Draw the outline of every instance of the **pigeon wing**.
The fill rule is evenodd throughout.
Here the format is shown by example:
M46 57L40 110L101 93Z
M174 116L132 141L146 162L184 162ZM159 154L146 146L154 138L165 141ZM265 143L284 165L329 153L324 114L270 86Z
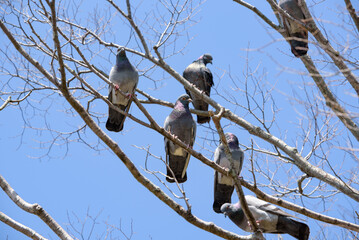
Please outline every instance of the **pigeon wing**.
M263 211L265 211L276 215L280 215L288 217L294 217L294 216L288 213L269 203L259 199L253 196L249 195L247 195L246 198L247 204L257 208Z
M214 84L213 80L213 76L210 70L206 67L201 71L203 71L204 85L204 89L203 89L206 93L209 97L210 96L210 92L211 88Z

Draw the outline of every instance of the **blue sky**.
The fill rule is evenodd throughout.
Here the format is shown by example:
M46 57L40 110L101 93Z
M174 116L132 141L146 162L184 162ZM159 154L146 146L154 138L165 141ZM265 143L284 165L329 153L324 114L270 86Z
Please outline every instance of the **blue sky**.
M69 106L58 94L47 97L45 93L33 93L28 103L22 102L20 106L10 106L0 112L0 150L3 155L0 159L0 173L23 199L31 203L39 203L57 222L80 238L68 223L81 230L81 221L85 221L88 212L92 218L98 215L91 239L103 239L109 226L120 226L129 237L133 226L133 239L221 239L214 235L201 230L188 223L153 195L134 179L119 159L106 148L88 128L81 135L82 139L93 146L95 150L78 140L77 136L71 136L68 146L61 138L50 144L58 134L40 130L48 127L63 132L74 130L84 124L77 114L68 112ZM275 103L268 97L263 101L268 119L272 118L272 109L279 110L271 133L284 139L292 146L301 144L299 123L304 114L303 126L310 124L304 107L298 104L291 98L295 96L305 99L303 92L304 83L312 99L318 99L311 78L294 73L290 70L306 71L301 61L291 55L289 45L273 30L268 27L250 11L231 1L207 1L200 7L195 19L199 22L188 29L188 37L193 38L183 52L168 59L168 63L181 74L187 65L204 53L211 53L214 59L210 68L214 76L215 90L211 93L214 99L251 123L259 124L241 105L246 106L247 101L243 92L246 78L246 71L253 72L252 78L248 77L249 91L256 101L263 102L258 91L260 87L271 92ZM92 110L102 116L100 126L109 134L140 169L146 166L153 171L165 171L163 163L151 157L146 160L146 152L136 147L149 148L153 154L164 158L163 137L127 118L123 133L109 133L105 128L107 106L98 99L92 105ZM188 169L188 180L183 186L192 206L193 213L204 220L212 222L226 229L242 235L247 235L227 218L212 211L213 191L213 171L192 156ZM152 75L154 79L162 79L156 87L152 81L144 76L140 77L138 88L158 98L173 102L184 92L183 86L157 68ZM294 203L303 204L310 209L322 211L331 216L351 219L351 205L354 209L358 205L340 194L325 203L318 199L297 199ZM4 193L0 191L0 210L14 219L32 228L49 239L57 239L38 218L24 212L15 206ZM336 32L352 40L352 35L331 23L339 16L340 8L333 0L313 6L314 15L329 21L327 33ZM218 142L218 138L206 125L198 127L195 148L211 159ZM275 163L273 159L259 156L256 163L271 172L276 166L280 166L277 181L292 186L296 183L295 179L287 179L290 173L301 175L295 166L291 168L289 164ZM273 150L269 145L251 136L243 128L222 122L226 131L234 132L244 146L250 146L252 138L262 147ZM330 155L341 161L331 163L342 171L356 169L357 163L349 157L342 165L345 155L332 148ZM161 126L171 109L165 107L149 105L147 109ZM19 240L28 238L0 222L0 239ZM118 44L124 44L128 38L125 25L118 21L118 26L112 26ZM316 239L321 233L322 223L302 217L311 226L311 239ZM82 4L78 14L86 16L96 6L107 10L108 4ZM342 232L338 227L324 228L326 239L338 239ZM253 3L274 21L275 17L266 3ZM155 6L152 2L140 3L137 12L140 19L148 8ZM98 64L108 73L112 65L98 57L91 61ZM251 181L250 162L246 160L241 176ZM309 53L315 59L320 59L318 49L311 43ZM184 33L175 41L179 48L187 43L187 37ZM145 120L145 118L133 103L130 114ZM92 221L88 217L85 227L84 239L88 239ZM235 98L238 102L237 106L226 102L222 95ZM115 56L106 51L103 58L115 62ZM138 64L141 58L128 53L131 62ZM141 170L144 175L164 189L153 176ZM120 231L112 231L114 239L124 239ZM89 79L95 86L105 86L99 79ZM347 87L335 89L336 95L348 91ZM343 99L355 105L355 100L349 96ZM146 61L138 65L140 70L149 65ZM277 235L266 235L267 239L278 239ZM8 40L1 36L0 42L8 45ZM132 38L127 47L136 47ZM107 87L99 91L107 96ZM250 152L245 151L245 158L249 160ZM253 84L253 79L262 81L257 85ZM33 111L31 105L41 109ZM237 201L237 197L233 195L232 202ZM303 152L309 151L307 145ZM247 52L247 48L256 49ZM331 80L341 79L335 76ZM332 124L337 124L335 117ZM318 182L313 179L313 186ZM343 131L343 139L347 133ZM284 239L290 238L283 234ZM213 122L209 127L214 128ZM175 187L171 186L177 194Z

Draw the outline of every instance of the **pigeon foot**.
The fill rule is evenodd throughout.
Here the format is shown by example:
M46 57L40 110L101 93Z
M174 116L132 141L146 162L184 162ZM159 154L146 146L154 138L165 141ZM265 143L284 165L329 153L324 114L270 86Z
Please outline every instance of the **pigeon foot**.
M250 222L248 220L247 223L251 231L253 231L254 230ZM258 225L258 228L261 222L260 220L256 220L256 224Z

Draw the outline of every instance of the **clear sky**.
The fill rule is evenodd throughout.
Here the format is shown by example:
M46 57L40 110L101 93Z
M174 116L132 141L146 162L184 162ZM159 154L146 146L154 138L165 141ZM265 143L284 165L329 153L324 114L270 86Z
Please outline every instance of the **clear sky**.
M111 228L120 227L130 237L132 225L133 234L131 240L198 239L221 239L216 236L193 226L178 215L135 180L120 160L88 129L81 133L81 141L75 133L66 139L59 137L56 131L65 132L72 131L84 124L76 113L67 111L69 105L57 94L48 97L46 93L34 93L28 101L16 106L10 106L0 112L0 173L23 199L31 203L39 203L55 220L78 238L84 222L83 239L103 239L107 233L114 239L125 239L120 231ZM303 89L304 83L311 100L317 98L312 78L298 73L306 71L301 61L291 55L289 46L278 33L271 29L250 11L232 1L217 1L209 0L200 6L194 18L198 23L191 26L176 39L176 46L179 50L192 38L182 53L169 58L167 62L181 74L187 65L204 53L210 53L213 57L213 65L208 65L214 76L215 86L211 96L221 104L255 125L260 125L241 105L248 106L244 88L247 79L250 94L258 103L264 105L269 121L272 117L272 108L278 111L272 133L293 146L301 146L299 119L304 115L303 126L307 126L305 108L294 100L294 96L305 100ZM164 164L151 156L146 161L146 152L138 148L149 148L152 154L165 158L163 137L127 118L123 133L112 133L104 129L108 107L98 99L92 105L94 111L103 115L99 124L119 145L146 177L170 194L155 177L143 170L147 166L149 170L166 172ZM192 156L188 169L188 181L183 184L194 214L199 217L241 235L247 235L228 219L212 210L213 196L213 171ZM152 72L152 78L162 80L156 83L145 76L140 77L138 88L157 98L173 102L184 92L183 86L159 69ZM306 207L332 216L350 220L357 204L339 194L326 203L319 199L303 200ZM14 219L32 228L49 239L57 238L38 218L19 209L4 193L0 190L0 210ZM342 39L353 38L345 29L340 31L341 26L336 26L332 23L339 17L344 4L329 0L312 7L315 15L327 21L322 23L328 30L328 34L338 31ZM213 160L213 153L218 144L218 137L210 130L215 127L212 123L197 127L197 138L194 148ZM296 179L287 179L291 172L301 175L297 168L260 156L255 164L270 171L281 165L276 181L295 188ZM262 148L274 149L257 138L251 137L243 128L222 122L226 131L234 132L244 146L251 146L251 138ZM92 61L108 73L115 60L115 55L107 52L101 57L96 56ZM17 240L28 238L0 222L0 239ZM112 39L118 39L117 44L125 45L128 34L123 23L118 21L111 27L115 34ZM145 105L161 126L171 109L166 107ZM78 14L85 16L93 12L93 7L105 11L110 5L99 1L82 4ZM301 216L311 227L311 239L323 238L321 231L322 223ZM333 161L333 165L346 171L357 165L351 158L342 164L343 155L337 155L334 149L331 156L340 158L339 164ZM138 18L142 18L145 12L155 7L154 1L138 2ZM325 239L340 239L341 231L338 227L324 228ZM250 151L246 151L244 167L241 174L245 180L252 180L249 161ZM251 1L272 20L277 21L267 3ZM141 57L128 54L129 59L142 70L151 64L141 61ZM133 103L130 114L145 120L144 116ZM318 49L311 43L309 53L315 59L320 57ZM258 88L272 94L273 98L260 96ZM0 44L9 44L4 34L0 32ZM91 84L104 86L100 79L90 79ZM224 96L231 100L235 99L239 105L226 103ZM91 238L89 235L93 219L97 216ZM278 235L266 235L267 239L279 239ZM127 46L131 48L136 48L133 38ZM346 101L356 104L354 98L346 97ZM107 95L107 87L100 90L101 94ZM334 92L339 94L349 89L345 88ZM147 27L146 22L140 25L143 30ZM7 76L1 76L2 85ZM55 130L49 134L47 127ZM309 146L302 151L305 156ZM293 239L284 234L283 239ZM298 198L294 203L303 204ZM246 72L254 73L246 78ZM233 195L233 202L237 201L237 197ZM183 207L185 202L177 200ZM258 85L254 84L254 80L260 81ZM174 185L170 187L178 193ZM249 100L253 107L255 101ZM94 149L83 143L89 143ZM337 80L335 75L332 80Z

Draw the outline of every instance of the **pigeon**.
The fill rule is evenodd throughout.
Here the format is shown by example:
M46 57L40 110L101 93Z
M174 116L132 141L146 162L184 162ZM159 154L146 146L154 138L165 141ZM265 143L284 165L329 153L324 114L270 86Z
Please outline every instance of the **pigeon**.
M193 118L189 110L189 104L192 100L190 98L188 94L182 94L178 99L175 104L174 109L166 119L164 125L164 129L192 148L195 140L196 134L196 123ZM190 154L183 149L166 138L165 137L164 143L165 142L166 159L167 167L167 175L166 180L169 182L175 182L175 178L178 183L184 183L187 179L187 175L186 171L190 158Z
M209 54L204 54L192 63L185 69L183 73L183 77L196 86L200 90L204 92L208 96L210 96L210 91L213 84L213 76L210 70L206 66L207 62L212 64L212 56ZM201 97L196 96L194 93L185 89L187 94L190 96L193 101L192 103L195 109L204 111L208 111L208 103L204 101ZM201 124L205 123L210 121L210 117L197 115L197 122Z
M300 57L306 54L308 50L308 31L301 25L289 19L282 15L283 23L285 29L289 37L295 39L289 40L291 47L291 51L296 57ZM299 0L279 0L279 6L294 18L300 21L304 22L305 18L304 14L300 7L298 3Z
M234 184L233 180L229 177L215 171L214 182L214 197L213 210L217 213L221 213L220 207L225 203L231 203L231 197L234 190ZM237 137L231 133L224 133L234 162L234 169L238 175L241 171L243 163L244 154L239 145ZM225 168L230 168L231 166L230 162L225 153L224 145L221 143L217 148L215 152L214 159L216 163Z
M115 87L110 86L109 91L109 101L127 113L132 102L131 98L135 91L139 78L137 70L133 67L126 56L125 50L122 46L118 51L116 58L116 64L112 68L109 76L109 80L113 83ZM106 125L107 130L117 132L122 131L123 127L126 116L111 108L109 108L109 115L107 120ZM126 94L124 97L118 90L119 90Z
M250 195L246 195L245 198L247 202L249 209L256 221L260 230L265 233L284 234L288 234L299 240L308 240L310 232L310 230L307 224L294 220L290 217L295 217L272 205L255 197ZM252 232L251 227L240 205L240 201L239 203L233 204L227 203L221 206L221 210L224 214L230 218L236 225L245 231Z

